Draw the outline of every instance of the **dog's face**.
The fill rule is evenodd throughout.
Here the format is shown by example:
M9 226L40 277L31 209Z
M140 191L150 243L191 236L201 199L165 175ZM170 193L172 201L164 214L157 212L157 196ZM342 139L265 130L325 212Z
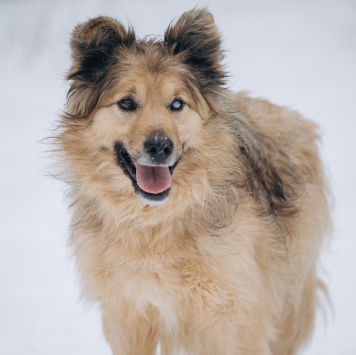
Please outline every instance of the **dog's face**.
M166 200L169 195L174 171L178 167L183 154L192 149L198 149L202 145L201 132L204 119L203 115L204 107L198 108L195 100L186 84L180 75L179 70L167 68L161 72L160 67L168 64L163 60L154 73L144 60L141 64L137 59L130 58L131 63L127 67L107 105L98 109L93 118L92 134L96 136L94 143L113 152L116 164L120 167L124 175L122 179L131 183L128 189L133 188L143 202L150 204L157 204ZM201 105L205 105L203 99Z
M140 214L142 205L160 205L168 199L170 208L161 208L159 213L170 211L173 217L175 208L181 211L191 208L197 203L202 206L210 206L204 202L209 198L218 200L226 196L236 196L235 187L247 188L274 211L285 204L283 185L275 167L272 163L264 143L254 132L244 118L237 114L234 100L225 87L225 74L221 61L223 57L220 37L210 12L195 9L183 14L174 25L169 26L162 40L153 39L137 40L132 29L127 30L116 20L106 17L98 17L76 27L71 38L72 66L68 79L71 84L68 94L67 110L61 121L62 131L56 139L65 164L64 178L72 184L75 199L80 199L88 206L94 206L96 201L106 201L105 206L114 206L114 214L119 210L128 217ZM152 216L156 213L155 208L145 207L145 211Z
M211 16L206 10L194 10L182 15L175 25L168 28L163 41L153 40L137 40L132 30L126 31L120 23L108 17L95 18L75 28L71 41L73 65L68 77L72 84L68 95L67 128L62 137L65 152L70 150L71 159L77 154L75 171L91 171L91 175L106 176L106 182L116 186L121 193L135 192L143 203L153 205L160 204L166 200L178 179L173 178L181 173L189 184L189 176L195 173L194 153L209 145L209 134L203 133L206 122L211 115L211 106L209 99L213 100L219 90L223 87L225 75L221 65L222 53L220 47L220 39Z

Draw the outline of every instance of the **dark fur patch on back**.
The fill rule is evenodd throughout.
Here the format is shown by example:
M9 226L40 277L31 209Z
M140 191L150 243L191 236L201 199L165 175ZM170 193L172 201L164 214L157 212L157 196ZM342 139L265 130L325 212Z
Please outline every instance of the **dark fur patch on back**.
M239 152L246 168L246 179L250 189L257 199L266 201L268 210L272 213L277 213L281 215L291 215L297 212L294 202L296 195L295 189L286 181L293 181L293 186L301 183L301 179L299 171L290 159L284 154L282 149L272 148L279 146L276 143L272 146L256 134L253 129L242 120L238 120L238 130L241 132L239 136L244 145L239 147ZM279 172L274 164L278 161L280 166L283 166L283 172Z

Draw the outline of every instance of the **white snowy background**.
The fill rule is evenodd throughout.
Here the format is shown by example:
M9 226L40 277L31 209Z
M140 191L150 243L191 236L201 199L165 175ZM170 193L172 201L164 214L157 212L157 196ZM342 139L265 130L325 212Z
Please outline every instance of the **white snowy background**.
M80 1L0 0L0 351L0 355L109 355L110 351L101 333L100 317L97 308L85 306L80 300L78 282L67 244L69 217L62 184L45 176L50 162L47 154L48 146L40 141L53 134L50 130L64 106L67 87L64 77L69 65L69 38L72 28L89 17L104 15L114 16L126 23L130 19L140 37L150 34L161 34L173 18L196 5L209 7L222 34L227 55L226 62L231 74L230 84L234 90L248 90L253 94L296 109L320 125L323 138L322 155L329 173L331 186L335 199L334 213L334 232L330 245L323 256L323 276L329 286L333 308L328 310L325 319L322 315L318 318L315 335L303 355L356 355L356 218L355 214L356 160L356 0L254 0L188 1L140 0Z

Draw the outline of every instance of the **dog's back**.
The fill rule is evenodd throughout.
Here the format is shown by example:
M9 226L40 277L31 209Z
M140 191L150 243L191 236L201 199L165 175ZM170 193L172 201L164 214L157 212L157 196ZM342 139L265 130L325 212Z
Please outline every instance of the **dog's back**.
M241 93L236 96L236 107L246 119L258 136L265 142L266 154L273 161L286 189L290 187L294 190L289 198L293 198L293 210L291 214L275 216L282 230L286 251L287 263L282 262L281 267L286 273L288 287L292 287L286 292L285 305L281 311L280 317L276 324L276 340L272 346L272 354L294 354L311 334L313 328L315 311L319 303L318 296L322 296L325 292L325 287L316 275L316 267L320 248L323 243L325 235L329 233L331 228L328 200L328 189L318 151L319 141L318 128L310 121L306 120L297 113L288 109L274 105L265 100L250 98L246 93Z

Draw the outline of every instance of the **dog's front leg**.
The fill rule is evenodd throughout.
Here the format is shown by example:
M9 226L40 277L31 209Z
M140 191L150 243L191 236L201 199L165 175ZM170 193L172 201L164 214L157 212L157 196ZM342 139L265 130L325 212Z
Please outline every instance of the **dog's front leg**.
M193 320L191 319L185 328L187 332L185 342L187 345L188 354L201 355L272 355L269 344L272 334L272 328L267 325L269 322L264 319L265 315L247 312L241 309L237 311L222 310L217 308L212 308L211 310L200 314Z
M112 306L102 305L103 323L103 328L106 339L111 348L113 355L154 355L158 344L156 328L155 326L156 314L154 309L149 309L145 315L141 314L130 305L120 306Z

